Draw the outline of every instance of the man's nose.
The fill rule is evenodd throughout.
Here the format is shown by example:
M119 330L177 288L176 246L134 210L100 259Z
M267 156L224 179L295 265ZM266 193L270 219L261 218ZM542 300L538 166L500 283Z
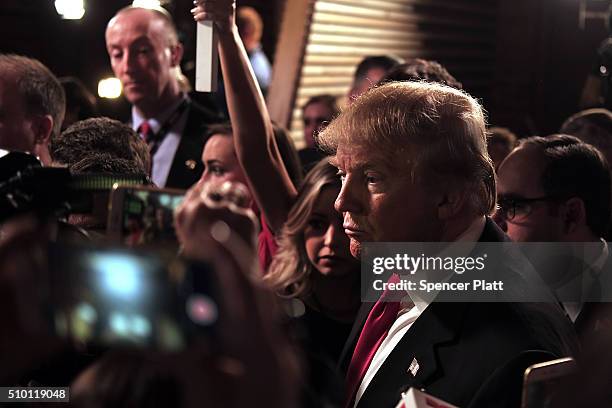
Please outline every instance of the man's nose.
M343 184L334 204L334 207L338 212L343 213L349 212L358 214L362 212L363 206L359 199L359 195L356 187L352 181L347 178Z
M136 65L136 54L129 51L125 51L121 59L120 63L120 67L121 73L125 74L126 73L131 73L134 69Z

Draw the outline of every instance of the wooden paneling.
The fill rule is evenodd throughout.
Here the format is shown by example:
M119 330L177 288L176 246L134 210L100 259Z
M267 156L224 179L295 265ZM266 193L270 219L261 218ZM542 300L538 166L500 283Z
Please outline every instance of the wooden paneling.
M288 0L283 19L291 22L282 25L279 38L273 83L276 92L269 94L269 105L272 117L281 124L289 127L298 145L302 143L301 107L309 97L324 93L343 98L351 85L354 68L364 56L371 55L391 54L404 58L416 57L437 60L462 82L467 90L479 97L485 97L495 68L497 0L488 0ZM299 62L301 67L294 67Z

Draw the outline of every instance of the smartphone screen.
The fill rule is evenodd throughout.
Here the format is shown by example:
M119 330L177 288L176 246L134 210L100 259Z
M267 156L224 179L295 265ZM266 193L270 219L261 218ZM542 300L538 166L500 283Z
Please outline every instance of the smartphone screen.
M55 334L84 344L123 345L169 350L180 350L188 343L191 336L209 334L216 323L218 313L213 276L203 265L193 266L177 260L165 261L153 253L139 252L127 249L97 248L75 246L55 245L49 249L50 305L48 310Z
M112 208L111 220L118 220L120 225L110 225L115 222L109 223L109 228L120 231L120 241L128 247L166 245L178 245L173 221L174 211L184 199L184 192L177 190L167 190L161 189L120 187L112 194L123 199L111 198Z

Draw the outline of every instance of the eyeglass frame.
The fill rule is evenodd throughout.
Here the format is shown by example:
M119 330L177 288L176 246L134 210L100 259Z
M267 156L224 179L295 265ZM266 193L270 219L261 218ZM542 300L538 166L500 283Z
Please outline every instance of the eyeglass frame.
M525 204L529 204L537 202L545 201L563 201L569 199L569 198L561 196L556 196L546 196L531 198L522 198L518 197L508 198L502 198L497 200L497 210L496 210L503 219L507 221L513 221L516 217L516 209L517 203ZM506 209L501 203L506 202L509 201L513 204L511 207ZM525 217L529 216L533 210L531 207L527 213L521 216ZM513 214L514 215L509 216L511 209Z

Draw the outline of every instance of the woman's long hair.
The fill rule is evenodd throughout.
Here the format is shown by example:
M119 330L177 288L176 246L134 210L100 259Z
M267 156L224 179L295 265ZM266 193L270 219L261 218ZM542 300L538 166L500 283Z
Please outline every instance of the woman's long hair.
M281 231L278 240L279 248L264 279L265 283L273 290L286 297L303 297L308 295L311 288L311 274L316 272L307 255L305 247L304 233L316 202L324 188L331 187L340 187L340 181L337 175L337 169L328 163L327 159L323 159L307 174L286 222Z

